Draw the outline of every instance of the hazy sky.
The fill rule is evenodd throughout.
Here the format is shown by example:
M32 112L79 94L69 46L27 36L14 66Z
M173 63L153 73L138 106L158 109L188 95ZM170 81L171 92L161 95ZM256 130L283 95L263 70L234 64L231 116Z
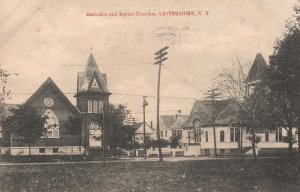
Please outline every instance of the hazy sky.
M0 1L0 21L1 25L0 38L0 66L12 72L18 72L19 76L10 78L9 88L13 91L9 103L23 103L50 76L58 86L75 105L75 97L77 72L83 71L91 51L101 71L107 74L109 90L113 93L110 101L115 104L119 103L127 104L137 118L142 121L142 100L141 96L118 95L114 93L120 93L136 95L156 95L158 66L153 65L155 52L166 45L170 47L168 51L168 59L162 69L161 90L161 95L167 97L190 98L184 99L161 98L161 111L181 109L183 114L189 114L195 98L202 99L203 93L212 86L212 79L220 70L231 66L237 56L244 63L252 62L257 52L262 53L266 60L271 53L276 38L281 36L285 22L293 13L292 7L298 1L266 0L250 0L246 1L236 0L205 0L158 1L143 0L113 1L109 0L45 1ZM167 11L201 11L203 15L207 10L209 15L195 16L132 16L128 17L116 16L86 16L87 12L103 13L127 12L125 13L148 12L158 13ZM147 120L155 120L156 98L150 96L147 116ZM161 112L161 114L175 114L176 111Z

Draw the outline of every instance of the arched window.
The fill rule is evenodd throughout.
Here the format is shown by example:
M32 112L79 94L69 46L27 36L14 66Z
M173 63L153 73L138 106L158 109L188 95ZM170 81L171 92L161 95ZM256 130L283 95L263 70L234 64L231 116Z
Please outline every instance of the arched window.
M92 113L92 101L90 100L88 100L88 113Z
M201 129L198 129L198 134L199 142L201 142Z
M52 110L48 109L44 112L43 116L44 115L48 116L48 119L46 121L45 125L44 125L47 130L46 134L42 137L45 138L59 138L59 123L58 119L56 115Z
M233 142L234 142L234 128L230 128L230 141Z
M235 142L238 142L240 139L240 129L239 128L235 128Z
M93 111L94 113L98 113L98 105L97 101L94 101L93 104Z
M206 142L208 142L208 132L206 130L205 135Z
M269 131L265 131L265 142L269 142Z
M103 111L103 101L99 101L99 112Z
M281 143L282 139L282 128L279 128L279 140Z
M224 131L222 131L224 130L220 131L220 142L224 142Z
M198 129L196 127L194 130L194 136L195 142L196 144L199 140L198 135Z
M0 124L0 138L2 138L2 128Z

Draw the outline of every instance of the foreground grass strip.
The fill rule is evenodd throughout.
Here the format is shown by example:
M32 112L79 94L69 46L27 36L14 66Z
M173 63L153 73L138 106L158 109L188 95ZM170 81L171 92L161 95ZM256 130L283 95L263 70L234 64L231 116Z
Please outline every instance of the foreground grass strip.
M24 165L14 166L0 166L0 187L1 191L104 191L298 191L300 184L300 161L296 159L294 160L272 159L260 159L257 161L249 160L245 160L243 164L238 160L198 161L167 162L131 162L107 163L106 168L99 163L51 164L44 164L28 166Z

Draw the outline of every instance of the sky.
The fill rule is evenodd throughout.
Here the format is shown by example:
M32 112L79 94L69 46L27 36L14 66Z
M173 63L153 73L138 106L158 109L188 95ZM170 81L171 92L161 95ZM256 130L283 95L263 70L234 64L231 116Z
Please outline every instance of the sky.
M116 1L104 0L76 0L70 1L32 0L12 1L0 1L0 67L11 72L20 75L10 77L8 84L11 94L8 103L23 103L30 97L47 78L51 77L61 90L70 100L74 105L76 101L74 95L76 91L77 73L83 72L90 53L92 53L102 73L107 74L109 92L113 92L109 101L114 104L126 104L136 119L142 122L142 96L146 95L149 104L146 108L146 121L155 120L158 66L154 64L154 53L165 46L169 46L168 53L168 60L163 63L161 74L161 104L160 109L162 115L175 115L178 110L182 110L182 114L189 115L195 99L203 99L203 93L213 87L213 80L222 69L230 68L237 58L244 64L251 64L257 53L262 53L266 61L273 50L275 39L281 37L285 24L285 20L291 17L293 13L292 7L299 1L295 0L247 0L243 1L237 0L177 0L139 0ZM159 16L159 12L167 12L194 11L197 16ZM87 12L100 14L101 12L107 16L87 16ZM147 14L151 12L158 16L141 16L141 12ZM108 16L116 13L118 16ZM123 17L125 12L129 16Z

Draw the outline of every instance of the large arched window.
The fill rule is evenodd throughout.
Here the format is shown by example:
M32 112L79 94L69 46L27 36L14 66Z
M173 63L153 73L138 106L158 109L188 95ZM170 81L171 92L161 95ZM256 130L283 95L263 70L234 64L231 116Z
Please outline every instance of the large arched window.
M206 130L205 135L206 142L208 142L208 132Z
M92 113L92 101L90 100L88 100L88 113Z
M94 113L98 113L98 102L95 100L93 103L93 111Z
M224 142L224 131L222 131L224 130L220 131L220 142Z
M58 119L56 115L52 110L48 109L44 112L43 116L44 115L48 116L48 120L47 118L45 125L45 128L47 128L47 132L46 133L43 137L44 138L59 138L59 123Z
M265 142L269 142L269 131L265 131Z

